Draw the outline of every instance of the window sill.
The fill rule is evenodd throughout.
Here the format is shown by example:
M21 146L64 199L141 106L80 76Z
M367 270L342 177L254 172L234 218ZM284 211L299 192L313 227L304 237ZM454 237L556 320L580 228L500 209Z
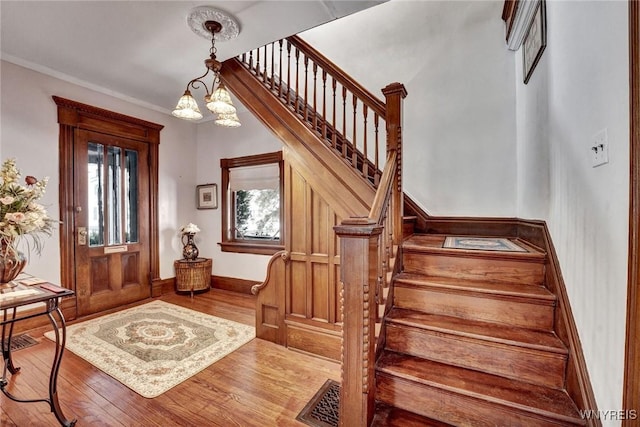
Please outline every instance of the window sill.
M272 255L279 251L284 250L284 245L279 244L242 242L219 242L222 252L247 253L267 255Z

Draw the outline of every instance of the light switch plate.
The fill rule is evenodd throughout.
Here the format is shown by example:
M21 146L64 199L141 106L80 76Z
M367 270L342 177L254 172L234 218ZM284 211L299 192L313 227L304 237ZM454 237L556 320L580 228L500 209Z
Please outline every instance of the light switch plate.
M608 153L609 149L608 144L608 135L606 127L592 136L591 141L591 147L590 147L592 162L592 166L595 167L608 163L609 159Z

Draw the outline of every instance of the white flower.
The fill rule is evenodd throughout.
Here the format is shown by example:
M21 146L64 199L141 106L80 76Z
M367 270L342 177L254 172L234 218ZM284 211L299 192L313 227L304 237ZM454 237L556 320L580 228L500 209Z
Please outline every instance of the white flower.
M0 202L5 205L9 205L12 204L15 199L11 196L5 196L1 198L0 197Z
M180 232L183 234L194 234L200 232L200 230L197 225L193 224L194 223L190 223L186 225L182 227L181 226Z

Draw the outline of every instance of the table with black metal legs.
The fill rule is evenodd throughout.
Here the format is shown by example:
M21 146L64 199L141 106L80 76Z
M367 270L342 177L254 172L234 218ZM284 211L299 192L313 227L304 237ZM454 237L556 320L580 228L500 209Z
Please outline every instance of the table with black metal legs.
M19 284L12 288L0 288L0 310L2 314L0 321L2 328L2 353L4 365L0 382L0 390L10 399L17 402L31 403L36 402L45 402L49 404L52 411L62 426L69 427L75 425L77 419L69 420L63 414L58 400L57 389L57 380L66 340L66 331L65 320L60 307L60 303L63 297L71 296L75 293L68 289L59 287L49 283L43 283L29 286ZM15 396L7 390L9 372L12 376L20 372L20 367L16 367L13 360L11 350L11 342L15 323L39 316L47 316L53 328L55 335L55 352L49 379L49 397L38 399L23 399ZM42 303L33 308L24 307L36 303ZM21 306L24 310L18 310Z

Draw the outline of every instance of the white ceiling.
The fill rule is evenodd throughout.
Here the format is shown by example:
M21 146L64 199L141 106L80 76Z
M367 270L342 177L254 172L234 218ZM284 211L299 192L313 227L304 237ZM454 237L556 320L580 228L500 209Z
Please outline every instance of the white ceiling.
M290 1L74 1L14 1L0 0L0 57L4 60L129 100L163 112L170 112L189 81L205 72L203 60L209 56L210 41L194 34L187 25L186 18L190 10L197 6L208 5L233 15L240 24L240 35L234 40L216 43L217 57L221 61L284 37L295 34L386 1L320 1L312 0Z

